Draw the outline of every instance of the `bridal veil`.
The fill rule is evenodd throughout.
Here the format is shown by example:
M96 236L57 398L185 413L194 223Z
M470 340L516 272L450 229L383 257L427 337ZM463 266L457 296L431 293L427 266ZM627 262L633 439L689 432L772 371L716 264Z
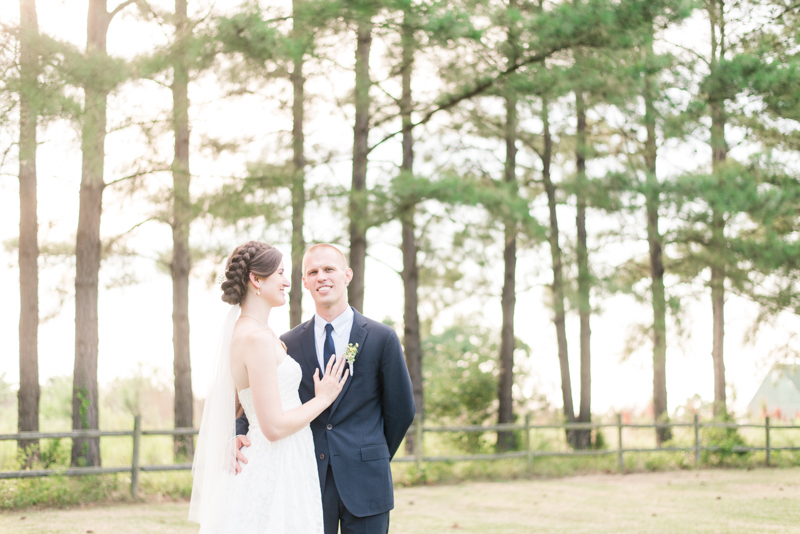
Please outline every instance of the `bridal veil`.
M224 513L220 504L225 499L232 481L236 464L235 453L235 387L230 369L230 347L236 322L240 313L240 305L232 305L224 323L220 336L213 370L214 374L206 397L192 470L193 483L189 515L189 520L200 524L203 530L213 531Z

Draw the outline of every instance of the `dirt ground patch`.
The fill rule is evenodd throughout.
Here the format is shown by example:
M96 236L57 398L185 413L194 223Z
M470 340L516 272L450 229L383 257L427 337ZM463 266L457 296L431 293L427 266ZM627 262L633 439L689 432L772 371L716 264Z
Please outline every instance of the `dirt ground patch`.
M390 533L395 534L443 533L524 534L543 532L600 533L634 532L639 533L699 532L703 533L800 532L800 469L762 469L750 471L707 470L623 475L593 475L558 479L476 483L396 489L396 509L392 513ZM76 508L64 510L35 510L0 513L0 532L69 534L102 533L197 533L196 525L186 522L188 502L170 502Z
M800 532L800 469L780 470L728 471L699 471L621 475L592 475L542 481L523 481L500 483L476 483L436 488L411 488L397 493L396 511L392 516L393 534L461 532L490 533L516 533L561 532L580 533L617 532L656 533L696 532L706 533Z

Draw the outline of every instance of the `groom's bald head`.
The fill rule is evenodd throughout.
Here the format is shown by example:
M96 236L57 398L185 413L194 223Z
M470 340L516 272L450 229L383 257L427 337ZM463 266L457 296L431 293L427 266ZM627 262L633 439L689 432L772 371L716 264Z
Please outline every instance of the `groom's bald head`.
M314 245L307 249L303 257L302 265L303 271L303 275L305 276L307 269L308 258L320 252L327 251L333 251L332 255L343 271L348 270L348 264L346 256L340 249L333 245L325 243L320 243Z
M313 246L306 251L303 260L303 284L314 300L317 313L329 322L342 313L347 308L347 287L353 276L352 270L348 268L345 256L337 247L327 244L319 244Z

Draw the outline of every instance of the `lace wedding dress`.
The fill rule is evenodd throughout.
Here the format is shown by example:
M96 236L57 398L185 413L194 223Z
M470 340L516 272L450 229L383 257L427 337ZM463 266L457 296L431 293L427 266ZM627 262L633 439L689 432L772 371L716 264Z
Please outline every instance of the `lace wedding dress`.
M213 528L214 534L323 534L322 502L312 434L309 426L283 439L271 442L261 432L256 415L250 387L239 392L239 399L250 423L248 435L252 446L241 449L249 462L243 465L241 473L233 477L223 502L220 517L220 528ZM288 355L277 368L282 408L284 412L298 407L302 404L297 390L303 374L300 365ZM201 528L201 533L213 531Z

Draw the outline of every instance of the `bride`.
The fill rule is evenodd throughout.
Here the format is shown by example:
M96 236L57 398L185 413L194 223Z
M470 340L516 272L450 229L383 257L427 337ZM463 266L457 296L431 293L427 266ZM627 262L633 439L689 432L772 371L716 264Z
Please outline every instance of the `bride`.
M333 403L344 385L349 369L343 373L345 358L331 359L322 378L314 374L315 398L302 405L297 389L301 380L301 367L285 350L284 346L268 324L271 308L286 304L285 290L290 284L285 276L282 255L277 249L263 242L251 241L236 248L227 260L222 300L233 305L223 328L218 349L214 380L205 404L193 469L193 485L189 518L201 525L200 533L263 534L323 534L322 502L312 434L308 424ZM250 421L248 436L252 446L242 449L249 467L236 476L235 419L239 403Z

